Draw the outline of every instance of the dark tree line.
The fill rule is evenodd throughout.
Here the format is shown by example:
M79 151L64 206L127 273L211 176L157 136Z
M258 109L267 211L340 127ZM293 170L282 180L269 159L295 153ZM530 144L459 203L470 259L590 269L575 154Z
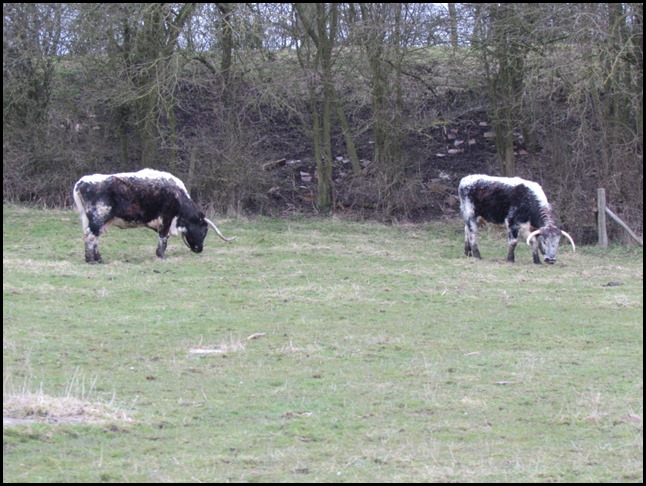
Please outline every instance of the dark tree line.
M81 174L151 167L175 172L190 184L198 197L221 208L260 208L272 183L261 167L269 161L286 157L314 158L317 183L313 202L320 211L335 209L339 197L335 169L340 152L347 160L356 194L370 193L375 209L388 215L403 210L422 184L416 175L442 141L437 136L458 121L487 119L496 151L490 172L531 177L548 185L568 224L590 219L590 199L601 186L633 222L643 219L643 4L620 3L572 4L371 4L353 3L293 4L178 4L15 4L3 3L3 200L68 205L70 184ZM536 155L540 165L518 167L519 150Z

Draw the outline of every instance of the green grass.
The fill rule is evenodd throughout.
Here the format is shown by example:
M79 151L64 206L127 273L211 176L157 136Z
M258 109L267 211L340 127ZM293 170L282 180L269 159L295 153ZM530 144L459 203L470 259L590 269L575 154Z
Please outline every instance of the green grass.
M575 255L564 245L554 266L533 265L528 247L517 248L517 264L507 264L504 234L492 227L482 233L482 262L463 257L463 230L459 221L418 226L389 226L333 220L215 220L225 235L238 238L226 245L209 233L203 254L191 254L178 237L170 240L166 262L155 259L156 236L152 231L110 229L100 242L105 265L85 264L79 219L74 212L3 206L3 397L5 414L30 420L4 427L3 481L8 482L138 482L436 482L440 481L493 482L542 481L575 482L643 482L643 254L641 248L580 248Z

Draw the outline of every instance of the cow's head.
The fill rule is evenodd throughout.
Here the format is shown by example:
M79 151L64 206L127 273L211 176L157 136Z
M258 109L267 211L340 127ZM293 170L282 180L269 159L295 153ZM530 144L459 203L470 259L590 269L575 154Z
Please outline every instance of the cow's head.
M204 213L198 212L196 216L191 216L184 219L180 224L179 220L177 226L181 232L182 238L184 242L193 252L198 253L202 252L204 240L206 237L208 231L208 227L211 226L221 239L228 242L234 240L236 237L228 238L224 237L215 224L210 220L205 217Z
M558 246L562 235L568 238L573 247L573 251L575 251L575 244L569 234L552 225L548 225L530 233L527 238L527 244L535 251L536 247L544 257L546 263L551 264L555 263Z
M203 244L208 231L208 225L205 216L202 212L200 212L183 219L177 223L178 229L181 233L182 238L187 247L192 251L196 253L202 252L203 248Z

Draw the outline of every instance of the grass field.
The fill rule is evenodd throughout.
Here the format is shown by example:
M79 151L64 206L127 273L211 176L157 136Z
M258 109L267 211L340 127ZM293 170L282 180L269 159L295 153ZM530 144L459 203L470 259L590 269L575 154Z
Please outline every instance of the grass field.
M79 219L74 212L3 206L3 413L3 481L8 482L507 482L643 482L643 248L578 248L576 254L563 244L556 265L533 265L529 248L519 245L515 264L507 264L505 235L494 226L482 231L482 262L463 257L463 228L458 221L416 226L387 226L330 219L278 220L215 220L225 235L238 238L226 245L209 232L203 254L192 254L177 237L170 240L166 262L155 258L156 236L152 231L110 229L100 242L105 265L85 264Z

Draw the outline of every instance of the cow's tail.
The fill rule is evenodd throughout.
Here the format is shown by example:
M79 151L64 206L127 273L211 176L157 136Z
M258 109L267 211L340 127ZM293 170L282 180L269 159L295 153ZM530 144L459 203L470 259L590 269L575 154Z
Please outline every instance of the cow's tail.
M80 182L77 182L74 187L72 193L76 209L80 216L84 232L89 227L89 221L85 210L85 206L82 198L80 192L79 188Z
M72 193L76 209L79 213L83 212L84 210L83 201L82 201L79 189L79 183L77 183L74 187Z

